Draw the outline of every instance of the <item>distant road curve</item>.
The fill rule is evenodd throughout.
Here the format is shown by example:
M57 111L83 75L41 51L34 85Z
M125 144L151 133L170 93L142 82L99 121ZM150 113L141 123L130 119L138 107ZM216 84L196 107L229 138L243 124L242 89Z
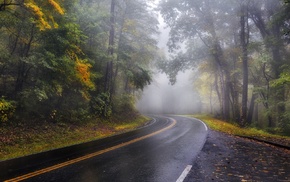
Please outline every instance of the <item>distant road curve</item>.
M4 181L60 181L81 182L112 181L165 182L171 182L181 181L186 175L186 171L190 170L189 164L191 164L204 145L207 134L207 128L205 124L199 120L180 116L171 116L153 115L152 118L154 122L148 126L134 131L122 134L96 141L43 153L32 156L17 159L0 163L0 169L4 169L1 174Z

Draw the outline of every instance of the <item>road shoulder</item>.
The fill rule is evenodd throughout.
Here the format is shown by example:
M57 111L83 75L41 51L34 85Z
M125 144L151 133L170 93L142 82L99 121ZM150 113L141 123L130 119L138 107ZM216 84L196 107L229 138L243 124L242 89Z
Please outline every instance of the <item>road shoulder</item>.
M256 181L290 181L290 151L262 143L247 139L241 138L211 130L209 130L208 137L203 149L197 157L192 166L193 166L188 176L185 181L191 182L192 181L241 181L245 180Z

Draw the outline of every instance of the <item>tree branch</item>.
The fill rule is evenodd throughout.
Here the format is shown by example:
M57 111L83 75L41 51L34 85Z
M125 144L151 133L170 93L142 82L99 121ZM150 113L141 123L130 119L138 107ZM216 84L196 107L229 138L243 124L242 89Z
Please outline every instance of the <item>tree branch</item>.
M4 11L7 6L20 6L23 4L17 3L13 3L12 1L8 3L7 4L5 0L4 1L4 3L0 4L0 11Z

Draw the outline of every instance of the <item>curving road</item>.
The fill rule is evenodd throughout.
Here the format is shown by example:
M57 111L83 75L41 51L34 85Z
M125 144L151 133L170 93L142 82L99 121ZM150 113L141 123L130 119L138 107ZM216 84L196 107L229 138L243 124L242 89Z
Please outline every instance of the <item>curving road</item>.
M11 179L11 181L23 180L30 181L59 181L82 182L112 181L165 182L174 182L182 178L182 173L189 164L192 164L195 158L202 148L206 139L207 131L205 124L198 120L179 116L151 116L154 120L149 126L127 133L107 138L94 143L75 146L71 148L51 154L46 154L42 161L40 156L35 157L35 161L29 159L33 164L24 168L20 161L16 165L17 161L8 168L16 168L7 170L4 175L6 180ZM22 163L26 160L22 159ZM61 153L61 156L56 153Z

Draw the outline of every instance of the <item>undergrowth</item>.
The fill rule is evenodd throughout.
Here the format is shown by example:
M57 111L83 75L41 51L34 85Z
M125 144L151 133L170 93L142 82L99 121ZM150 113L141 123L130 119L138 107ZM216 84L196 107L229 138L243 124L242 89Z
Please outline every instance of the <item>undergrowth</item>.
M53 123L49 122L39 123L34 123L26 124L20 123L13 125L0 127L0 161L9 159L41 152L63 147L73 145L90 141L106 137L135 129L140 126L144 125L149 119L143 116L139 115L137 116L126 117L124 118L118 117L114 117L110 120L96 120L79 124L73 123Z
M206 123L209 128L210 126L210 129L222 132L233 135L249 137L264 138L285 139L290 141L290 137L277 135L269 133L265 131L255 128L248 127L244 128L242 128L235 124L227 122L217 119L211 117L206 115L195 115L191 116L201 120Z

